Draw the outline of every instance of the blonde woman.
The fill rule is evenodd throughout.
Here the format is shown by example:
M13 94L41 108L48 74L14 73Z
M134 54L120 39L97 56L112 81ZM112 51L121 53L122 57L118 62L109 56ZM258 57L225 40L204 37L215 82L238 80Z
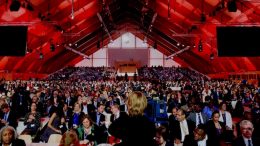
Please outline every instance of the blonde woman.
M117 144L114 145L119 146L141 146L145 143L147 145L152 146L156 145L154 140L155 134L156 136L156 131L154 123L150 122L147 117L144 116L144 111L147 106L147 99L142 92L140 92L136 91L129 94L127 102L128 116L117 120L112 123L109 128L109 133L113 136L117 138L121 139L121 142Z

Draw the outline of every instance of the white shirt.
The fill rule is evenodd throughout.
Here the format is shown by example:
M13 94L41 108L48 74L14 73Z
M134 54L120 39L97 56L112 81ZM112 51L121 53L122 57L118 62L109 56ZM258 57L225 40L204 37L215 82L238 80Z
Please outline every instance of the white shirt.
M199 118L201 119L201 124L205 123L204 122L202 117L202 113L200 112L201 113L197 113L196 114L196 127L199 123ZM200 118L199 115L199 114L200 114Z
M12 146L12 144L8 145L11 146ZM4 146L3 143L2 146Z
M86 114L88 114L88 110L87 105L83 105L83 110L82 111Z
M197 142L198 144L198 146L206 146L207 138L207 134L204 139Z
M251 140L251 146L253 146L252 139L250 139L243 137L244 142L246 146L250 146L248 144L248 140Z
M114 114L114 120L118 119L120 115L120 111L118 111L118 112Z
M226 125L224 125L232 129L232 123L233 125L232 120L231 114L227 111L224 112L226 119ZM219 112L220 114L219 121L224 122L222 114L223 114L220 110Z
M183 142L186 135L189 135L188 125L186 119L180 122L181 135L182 137L181 138L182 143Z

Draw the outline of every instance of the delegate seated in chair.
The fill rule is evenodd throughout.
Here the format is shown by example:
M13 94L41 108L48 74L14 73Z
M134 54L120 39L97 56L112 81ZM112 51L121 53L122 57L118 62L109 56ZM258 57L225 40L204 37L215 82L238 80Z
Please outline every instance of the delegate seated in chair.
M36 103L32 103L31 106L31 112L27 113L25 117L24 124L25 126L26 124L26 127L22 133L22 135L25 134L31 135L31 136L37 133L38 129L39 129L41 124L40 119L40 113L36 111Z

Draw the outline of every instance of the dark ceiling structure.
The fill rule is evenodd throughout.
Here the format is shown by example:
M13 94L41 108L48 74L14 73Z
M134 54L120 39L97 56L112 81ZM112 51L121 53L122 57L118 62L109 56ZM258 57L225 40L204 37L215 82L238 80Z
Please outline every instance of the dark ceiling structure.
M28 72L39 73L52 73L66 66L74 65L83 59L81 56L65 48L66 45L75 50L88 56L117 38L127 31L146 41L151 47L156 45L156 49L169 56L182 50L188 46L191 48L176 55L173 59L180 64L194 69L205 74L211 74L223 72L229 72L252 71L260 70L260 64L259 57L217 57L216 30L216 26L249 25L254 25L259 26L260 22L260 2L259 0L0 0L0 25L8 26L11 25L28 25L27 52L26 56L22 57L12 57L4 56L0 57L0 70L22 73ZM14 1L19 3L13 6ZM39 56L43 57L40 60Z

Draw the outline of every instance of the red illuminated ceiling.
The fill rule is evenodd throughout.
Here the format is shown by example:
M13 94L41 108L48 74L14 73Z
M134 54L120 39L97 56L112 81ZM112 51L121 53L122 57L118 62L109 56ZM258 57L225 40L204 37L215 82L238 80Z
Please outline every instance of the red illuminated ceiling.
M0 70L4 70L10 72L24 72L51 73L65 66L73 65L80 61L82 57L64 48L63 44L76 43L80 44L76 50L89 55L98 50L96 43L103 40L104 45L109 42L109 38L106 32L101 28L101 24L96 13L100 13L108 29L110 35L115 39L120 36L120 32L124 31L126 26L139 29L128 29L134 34L143 39L147 37L149 45L154 45L155 39L159 50L168 56L184 48L177 46L176 42L183 44L192 46L192 49L178 55L174 60L183 65L191 67L203 73L231 72L260 70L260 64L259 57L241 58L216 57L217 52L216 47L216 26L221 25L259 25L260 17L260 1L256 0L236 0L237 12L229 12L227 8L227 2L231 0L20 0L22 5L18 12L11 12L9 8L11 0L6 1L0 1L0 25L28 25L28 43L29 53L24 57L0 57ZM193 48L201 38L203 45L203 52L199 52L197 47ZM54 52L50 52L50 39L55 45L59 44ZM211 52L215 54L214 60L209 60ZM45 59L39 59L39 53L43 53ZM153 15L157 14L154 23L151 23ZM205 14L205 23L201 19L201 14ZM28 3L34 9L32 10L28 7ZM137 30L143 33L134 33Z

